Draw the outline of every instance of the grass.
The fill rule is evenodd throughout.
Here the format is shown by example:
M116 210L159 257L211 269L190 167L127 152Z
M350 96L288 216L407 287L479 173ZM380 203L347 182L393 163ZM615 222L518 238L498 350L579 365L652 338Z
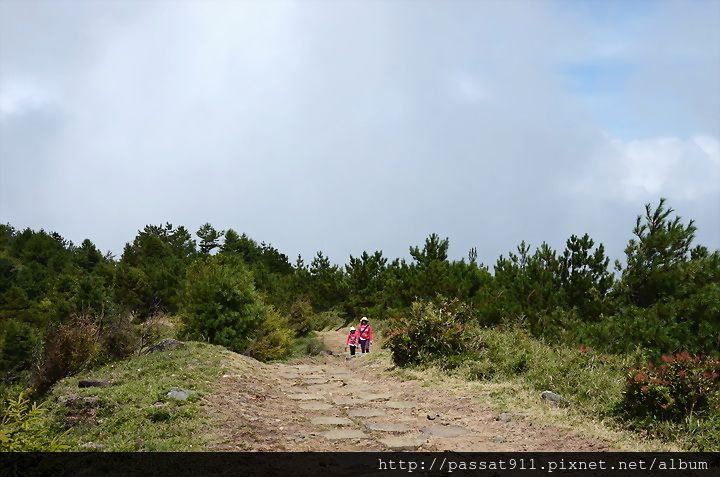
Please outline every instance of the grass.
M62 431L66 417L79 414L80 422L71 428L67 436L72 451L85 450L80 446L89 442L103 444L106 451L129 452L142 450L149 451L174 451L181 452L206 450L206 442L199 430L208 424L208 417L204 407L203 396L211 390L211 384L222 372L221 363L222 355L227 352L224 348L202 343L188 342L186 347L173 351L142 355L101 367L74 377L66 378L56 385L49 397L52 408L52 425L58 433ZM97 407L79 412L63 405L64 397L75 395L83 397L97 396L101 402ZM108 379L114 385L107 387L78 388L78 381L88 378ZM167 394L174 387L197 391L184 401L168 398Z
M676 424L658 422L641 433L632 431L628 424L618 419L612 410L621 398L624 387L624 370L643 360L640 354L626 356L604 355L592 351L563 347L551 347L520 329L478 329L475 333L470 347L472 351L461 357L441 358L428 365L392 369L391 375L400 380L418 379L424 382L423 386L448 386L458 380L463 381L474 393L488 392L492 408L498 412L528 412L530 417L580 434L602 438L618 449L629 451L648 451L717 450L720 422L720 417L716 416L700 421ZM565 406L555 407L545 404L539 395L545 390L556 392L565 398Z

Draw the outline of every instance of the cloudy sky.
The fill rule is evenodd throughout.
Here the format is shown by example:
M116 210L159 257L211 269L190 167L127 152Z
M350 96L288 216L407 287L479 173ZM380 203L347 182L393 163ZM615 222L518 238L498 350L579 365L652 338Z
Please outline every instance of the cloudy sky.
M62 1L0 0L0 221L21 228L54 230L77 243L88 237L102 250L117 253L147 224L174 223L194 231L205 222L271 243L293 259L301 253L307 262L320 249L336 263L346 263L350 254L381 250L389 257L408 257L408 246L421 245L431 232L450 238L450 258L460 259L476 246L480 260L490 265L524 240L537 247L543 240L559 250L570 235L586 233L605 245L612 259L620 257L644 204L666 196L678 215L696 220L698 243L718 250L720 241L720 2L713 0L668 2L501 0L454 1L392 0L245 1L155 0Z

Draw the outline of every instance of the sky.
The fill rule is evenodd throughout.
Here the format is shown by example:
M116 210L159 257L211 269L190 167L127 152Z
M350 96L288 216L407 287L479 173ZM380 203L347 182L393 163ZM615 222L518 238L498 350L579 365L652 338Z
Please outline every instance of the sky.
M587 233L614 259L622 259L637 216L664 196L677 215L698 226L696 243L720 250L720 2L716 0L659 1L431 0L267 0L140 0L77 1L0 0L0 221L21 229L56 231L77 244L89 237L102 251L118 255L145 225L169 223L195 231L207 221L220 230L232 229L278 248L293 261L300 253L307 264L319 250L339 265L366 251L382 250L385 257L409 259L408 247L422 245L431 232L450 239L450 259L466 258L474 246L482 263L492 265L524 240L534 248L544 241L561 252L569 236Z

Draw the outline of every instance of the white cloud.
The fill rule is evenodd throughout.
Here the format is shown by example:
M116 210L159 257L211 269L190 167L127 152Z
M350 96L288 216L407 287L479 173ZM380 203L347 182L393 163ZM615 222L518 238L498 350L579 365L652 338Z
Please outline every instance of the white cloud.
M664 196L684 200L699 200L706 199L720 192L720 147L717 139L709 136L695 135L686 141L676 137L661 137L641 140L623 141L606 137L607 142L588 165L584 175L572 188L573 192L580 195L591 192L605 198L622 199L633 204L654 197Z

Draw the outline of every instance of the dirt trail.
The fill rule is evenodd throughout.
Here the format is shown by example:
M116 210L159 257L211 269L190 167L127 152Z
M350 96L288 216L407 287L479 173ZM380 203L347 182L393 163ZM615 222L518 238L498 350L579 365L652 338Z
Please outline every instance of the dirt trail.
M521 451L612 451L608 443L592 438L580 436L561 428L539 424L524 415L501 415L491 410L487 393L471 392L469 387L426 387L420 380L402 381L389 375L389 364L372 356L357 356L349 361L343 353L345 335L343 331L322 333L325 344L335 355L310 359L294 364L263 365L238 355L232 355L216 393L207 397L213 424L213 449L224 451L339 451L398 450L500 452Z

